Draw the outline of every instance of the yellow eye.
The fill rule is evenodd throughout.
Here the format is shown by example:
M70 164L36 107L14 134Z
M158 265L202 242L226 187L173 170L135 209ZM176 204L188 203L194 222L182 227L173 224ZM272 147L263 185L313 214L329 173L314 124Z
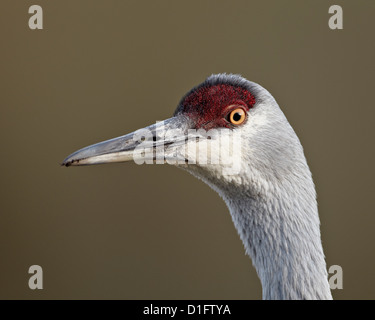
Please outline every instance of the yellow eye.
M238 125L242 124L245 121L246 117L246 113L244 109L240 108L235 108L237 109L232 110L229 115L229 121L234 125Z

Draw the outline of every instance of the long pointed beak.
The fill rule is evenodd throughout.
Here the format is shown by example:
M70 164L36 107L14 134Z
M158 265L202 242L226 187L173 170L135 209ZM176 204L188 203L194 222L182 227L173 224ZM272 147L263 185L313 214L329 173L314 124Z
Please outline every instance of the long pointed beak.
M168 119L138 130L132 133L112 139L88 146L73 153L66 158L62 163L63 166L77 166L118 162L122 162L134 160L135 161L140 158L144 161L154 161L160 158L164 163L165 159L157 156L160 154L164 154L167 148L174 146L180 146L186 143L187 136L188 122L185 117L176 116Z

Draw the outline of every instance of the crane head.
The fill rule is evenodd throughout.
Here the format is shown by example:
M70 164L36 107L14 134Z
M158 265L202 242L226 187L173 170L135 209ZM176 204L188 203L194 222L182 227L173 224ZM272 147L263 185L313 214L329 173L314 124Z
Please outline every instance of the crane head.
M181 100L173 116L168 119L138 130L129 134L92 145L74 152L63 161L62 166L77 166L116 162L134 161L139 164L148 163L166 163L182 167L211 184L218 184L217 180L242 184L242 175L247 174L250 168L257 173L263 166L281 165L278 157L283 157L285 150L282 155L278 154L278 150L287 148L290 143L296 144L294 133L274 99L264 88L237 75L229 74L220 74L210 76L202 83L190 90ZM287 135L292 139L284 139Z

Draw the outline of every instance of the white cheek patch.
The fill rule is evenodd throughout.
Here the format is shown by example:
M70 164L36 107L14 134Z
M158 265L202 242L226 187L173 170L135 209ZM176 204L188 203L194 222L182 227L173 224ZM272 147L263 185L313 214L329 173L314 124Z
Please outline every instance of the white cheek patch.
M239 131L227 129L222 130L212 129L206 132L205 130L201 129L197 131L193 130L189 132L187 143L178 152L185 157L185 164L198 165L204 167L209 170L218 172L223 175L234 175L239 173L241 169L242 153L241 135Z

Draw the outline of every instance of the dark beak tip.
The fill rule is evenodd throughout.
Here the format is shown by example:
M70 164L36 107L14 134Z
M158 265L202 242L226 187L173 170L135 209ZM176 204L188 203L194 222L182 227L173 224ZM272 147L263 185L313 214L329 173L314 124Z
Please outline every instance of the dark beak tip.
M79 160L69 160L69 158L66 159L59 165L63 167L68 167L72 166L74 162L79 162Z
M60 166L64 167L68 167L72 164L68 161L62 161L64 162L60 163Z

